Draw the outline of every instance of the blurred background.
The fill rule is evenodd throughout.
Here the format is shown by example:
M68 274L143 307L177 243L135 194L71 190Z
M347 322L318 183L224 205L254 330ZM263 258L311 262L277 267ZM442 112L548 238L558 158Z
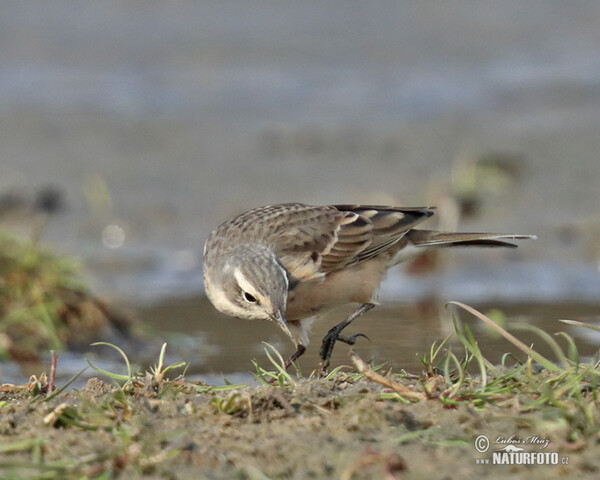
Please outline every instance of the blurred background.
M190 2L133 1L81 3L55 1L3 2L0 23L0 228L38 239L42 245L81 259L94 293L129 310L160 339L168 338L172 356L192 362L197 373L231 374L251 370L250 358L261 357L265 339L290 354L294 347L271 326L222 317L203 298L201 254L205 236L224 219L258 205L291 201L311 203L373 203L409 206L438 205L440 217L425 227L538 234L537 241L521 242L519 250L452 252L392 271L381 292L382 307L354 326L372 339L361 346L364 357L417 369L415 353L427 350L432 340L444 337L450 323L443 302L457 300L500 309L502 315L560 330L559 317L599 322L600 283L600 4L596 1L553 2L537 1L426 2L398 1L265 2L246 0ZM313 352L306 356L305 369L315 364L319 335L339 319L340 312L315 330ZM599 341L586 332L580 340L595 350ZM347 349L341 348L339 361L347 361Z

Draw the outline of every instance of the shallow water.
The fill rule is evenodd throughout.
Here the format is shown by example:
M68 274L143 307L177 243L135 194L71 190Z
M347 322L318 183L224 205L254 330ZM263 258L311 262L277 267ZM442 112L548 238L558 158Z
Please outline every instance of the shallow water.
M155 330L159 337L172 338L169 349L191 363L190 373L221 373L254 371L250 360L256 359L262 367L270 367L262 342L267 342L276 347L286 359L294 350L294 346L274 325L226 317L216 312L204 298L190 298L171 301L139 312L140 318ZM428 353L433 341L441 342L453 329L451 311L470 326L486 357L494 363L499 363L503 354L510 351L515 352L515 348L505 340L488 332L481 322L454 308L447 310L440 299L431 298L416 304L387 304L378 306L348 327L344 334L365 333L370 339L359 338L354 348L361 357L377 364L385 362L395 370L405 369L410 372L420 373L421 369L419 358ZM582 357L593 355L600 349L600 334L587 329L570 327L557 321L562 317L600 325L600 305L564 304L526 304L504 305L475 305L484 312L492 308L502 310L509 325L521 323L538 327L550 333L564 331L575 338ZM342 320L351 309L341 308L331 312L314 326L310 348L300 361L301 369L308 374L319 363L318 352L321 339L330 327ZM514 334L544 354L554 358L545 342L534 334L513 330ZM349 346L337 344L331 365L350 364L348 354ZM456 340L450 343L456 355L462 354L462 348ZM522 354L516 356L523 359Z
M274 346L285 359L295 350L294 346L277 327L267 322L250 321L227 317L216 311L204 296L165 300L153 305L139 306L132 311L143 326L144 336L137 339L110 339L125 351L135 368L146 369L157 363L160 346L168 342L165 364L183 361L189 364L186 373L186 378L214 384L254 382L254 359L264 368L274 369L265 353L264 341ZM384 363L395 371L405 370L417 374L422 371L421 357L429 354L432 343L438 344L453 331L452 315L459 319L459 324L469 326L486 358L495 364L501 363L504 353L511 352L521 361L527 359L513 345L487 328L482 322L456 307L447 308L442 297L428 296L414 302L385 302L358 319L345 330L344 334L364 333L369 339L359 338L353 348L364 360L379 364ZM600 303L535 303L529 302L509 303L496 301L492 303L470 303L484 313L496 315L501 312L508 328L514 335L553 361L557 360L550 346L535 333L519 329L519 325L538 327L551 334L562 331L574 338L582 361L587 361L600 350L600 333L584 328L562 324L559 319L579 320L600 327ZM91 346L82 350L59 353L57 384L62 385L81 370L88 367L75 386L81 387L88 378L99 375L87 364L88 358L95 365L112 372L125 373L125 365L120 355L112 348ZM307 375L318 366L320 341L329 328L353 311L349 306L331 311L313 326L310 347L299 362L300 370ZM44 365L17 366L13 364L0 364L0 376L3 382L22 383L27 376L50 370L48 358ZM339 343L334 350L331 366L350 365L349 346ZM461 359L465 350L454 335L446 345ZM566 352L567 344L562 338L554 337Z

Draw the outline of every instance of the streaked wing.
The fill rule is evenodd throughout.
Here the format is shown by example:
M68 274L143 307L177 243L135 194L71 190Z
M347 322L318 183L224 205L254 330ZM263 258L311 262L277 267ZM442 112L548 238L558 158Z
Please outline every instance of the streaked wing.
M323 276L322 263L323 255L329 252L337 240L337 234L341 225L349 221L346 214L330 206L313 206L298 204L288 204L279 212L280 216L274 221L269 222L271 226L275 224L279 225L269 228L271 238L278 240L270 246L293 279L307 281L318 278Z
M285 231L281 233L286 242L278 241L278 255L283 265L294 279L308 280L318 278L328 273L376 256L394 245L414 226L433 214L435 210L428 208L402 208L354 205L338 205L331 207L307 207L301 218L288 222Z
M404 235L417 225L435 213L435 208L427 207L420 207L408 208L381 206L351 205L335 205L336 208L343 211L350 211L358 214L361 219L368 221L373 225L371 233L371 241L369 245L357 254L356 261L363 261L376 256L395 245Z

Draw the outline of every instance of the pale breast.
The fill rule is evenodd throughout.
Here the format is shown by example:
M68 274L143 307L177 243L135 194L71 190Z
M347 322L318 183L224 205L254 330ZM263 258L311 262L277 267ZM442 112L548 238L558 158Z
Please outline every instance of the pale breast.
M319 281L300 283L294 290L289 293L286 311L286 319L290 321L302 319L314 315L324 308L332 306L350 303L363 303L372 302L386 271L386 258L374 258L374 259L328 274Z

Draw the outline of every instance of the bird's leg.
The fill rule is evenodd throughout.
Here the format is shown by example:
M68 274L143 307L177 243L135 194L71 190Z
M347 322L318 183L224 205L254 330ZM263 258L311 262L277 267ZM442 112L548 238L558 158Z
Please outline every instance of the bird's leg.
M338 341L352 345L355 343L356 339L360 336L367 338L365 334L357 334L347 337L340 335L343 329L345 328L357 318L371 309L375 307L375 303L364 303L359 308L343 321L331 328L322 340L322 344L320 350L320 356L322 361L321 366L322 370L324 370L328 367L330 358L332 354L335 343Z
M303 355L306 350L305 346L301 344L297 344L297 349L290 357L287 361L286 360L285 367L286 371L291 365L294 362L302 355Z

